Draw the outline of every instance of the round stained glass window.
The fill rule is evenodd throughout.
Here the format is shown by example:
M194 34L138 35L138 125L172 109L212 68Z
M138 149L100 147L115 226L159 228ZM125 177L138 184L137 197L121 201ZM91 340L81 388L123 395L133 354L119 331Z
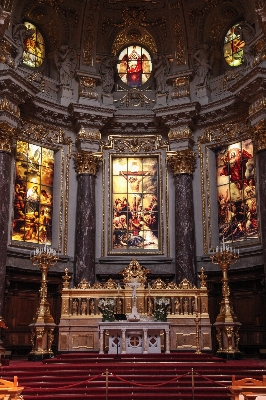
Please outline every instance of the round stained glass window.
M23 64L27 65L27 66L35 68L41 66L44 60L45 56L45 45L44 40L42 35L36 27L32 24L28 22L24 22L24 24L27 28L28 29L32 29L34 32L32 36L32 37L25 39L24 43L25 49L23 53Z
M138 87L146 83L150 77L152 69L151 57L147 50L140 46L130 46L121 51L118 57L119 60L118 65L118 73L123 83L131 87Z
M241 39L240 31L241 29L239 24L237 24L230 28L225 37L224 42L224 49L223 47L225 61L231 66L235 67L240 65L244 62L244 58L243 57L244 53L243 49L245 45L245 41Z

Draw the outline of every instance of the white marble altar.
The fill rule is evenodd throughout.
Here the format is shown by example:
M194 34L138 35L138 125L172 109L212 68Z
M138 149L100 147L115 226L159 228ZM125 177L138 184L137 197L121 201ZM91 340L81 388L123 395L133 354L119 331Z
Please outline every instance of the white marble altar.
M165 331L165 353L170 354L170 323L168 322L141 321L137 322L120 321L118 322L99 322L100 340L100 348L99 353L104 355L104 335L107 330L109 333L109 354L138 354L161 353L161 342L160 331Z

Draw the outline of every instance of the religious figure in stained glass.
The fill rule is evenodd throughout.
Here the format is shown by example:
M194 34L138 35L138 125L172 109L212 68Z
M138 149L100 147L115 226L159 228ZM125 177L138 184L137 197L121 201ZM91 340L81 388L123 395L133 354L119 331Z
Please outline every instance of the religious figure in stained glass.
M16 175L14 193L13 223L12 240L23 242L44 243L51 244L52 240L52 217L53 195L54 153L52 150L36 145L21 141L17 141L16 168Z
M245 140L240 142L225 146L216 152L217 174L218 210L219 238L229 242L237 242L245 240L258 239L258 225L254 161L253 156L253 145L251 140Z
M113 183L112 208L113 212L112 225L112 250L135 251L151 249L155 250L159 250L159 228L158 197L159 188L158 179L158 161L157 157L149 157L129 158L125 157L123 158L113 158Z
M230 28L225 37L224 42L224 57L226 62L231 66L238 66L244 63L247 67L251 67L253 62L254 56L252 48L250 42L253 38L255 34L254 28L246 22L242 22L237 24Z
M36 26L26 21L24 24L28 32L32 32L32 36L25 37L24 41L23 64L35 68L41 66L44 60L45 56L45 45L43 37L39 30L36 27Z
M137 46L129 46L120 53L119 58L118 72L119 76L124 83L131 87L138 87L144 84L149 78L151 73L152 67L151 58L148 52L143 47Z

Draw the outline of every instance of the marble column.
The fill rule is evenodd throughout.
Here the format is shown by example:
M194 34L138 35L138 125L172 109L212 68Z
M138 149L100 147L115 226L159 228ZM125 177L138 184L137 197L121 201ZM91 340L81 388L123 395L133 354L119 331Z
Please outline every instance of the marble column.
M0 255L1 253L0 262L0 277L1 275L0 284L0 328L1 326L5 287L6 265L7 254L8 236L9 217L10 199L10 187L11 165L12 158L11 155L14 131L7 123L1 121L0 126L0 205L1 203L0 212Z
M77 192L76 226L75 268L75 284L77 284L84 279L90 283L94 283L95 279L95 236L96 232L95 209L95 183L97 170L102 159L102 154L89 151L83 151L81 150L76 153L75 162L78 183Z
M258 206L261 236L262 245L263 251L264 264L264 268L265 282L266 280L266 121L264 119L258 124L253 129L251 128L252 137L255 145L257 166L256 172L257 176L257 191L259 198Z
M176 268L176 280L178 284L185 278L193 284L196 284L195 246L194 227L193 193L192 186L193 172L195 167L196 157L191 149L179 150L168 155L168 160L173 170L175 181L175 246Z

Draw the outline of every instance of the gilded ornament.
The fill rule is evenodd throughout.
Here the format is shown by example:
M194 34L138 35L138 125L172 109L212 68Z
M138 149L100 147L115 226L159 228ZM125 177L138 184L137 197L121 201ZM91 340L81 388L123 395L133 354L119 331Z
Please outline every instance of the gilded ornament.
M173 90L171 94L171 98L174 100L175 99L186 97L188 97L190 94L190 84L189 77L179 77L173 79Z
M118 287L118 286L115 281L110 278L103 286L104 289L117 289Z
M198 275L200 282L200 288L202 289L206 289L207 287L206 281L207 275L204 274L204 269L202 266L201 271L202 272Z
M85 77L81 76L79 80L79 97L84 97L89 99L96 100L98 99L98 93L96 90L96 84L97 80L93 78L89 77Z
M183 174L193 174L194 170L195 170L196 158L196 154L190 149L187 149L178 151L170 153L170 151L167 156L167 160L171 166L173 170L174 175Z
M185 278L184 278L179 285L179 289L185 289L183 290L192 289L197 289L196 286L191 283Z
M82 142L90 140L95 141L101 140L101 134L99 130L100 129L88 127L81 127L81 128L78 133L77 137L77 141Z
M63 290L66 289L70 288L69 287L69 280L71 280L71 278L68 274L69 270L68 272L68 268L65 268L65 275L62 277L63 281Z
M90 284L84 277L80 283L79 283L77 288L80 289L86 289L90 288L91 285Z
M114 56L116 56L121 48L126 46L132 44L132 40L130 34L128 34L128 32L132 32L132 29L126 28L119 32L119 33L116 37L113 43L112 50L113 57ZM143 45L149 49L152 55L157 53L157 47L155 41L149 32L144 28L141 29L141 34L137 41L138 45Z
M101 162L103 158L103 154L101 153L94 153L90 151L88 152L80 150L75 154L75 158L74 161L77 174L88 174L96 176L100 163Z
M13 128L5 122L0 122L0 152L4 152L11 153L12 151L13 141L15 138L15 132L14 128Z
M20 111L19 107L6 98L2 98L1 100L0 98L0 112L3 111L9 112L10 113L14 116L19 118L20 116Z
M156 135L145 136L147 137L139 136L131 136L125 139L125 136L121 136L117 135L118 136L108 136L108 143L102 143L102 149L111 149L116 150L117 153L123 153L127 152L134 153L148 153L164 148L168 148L168 143L162 141L162 137L160 135L154 136Z
M176 46L176 64L178 65L182 65L186 63L184 47L185 39L183 29L183 27L180 14L177 14L175 17L174 23L174 27Z
M257 151L261 151L266 149L266 122L265 120L261 120L256 126L253 126L248 129L248 133L250 138L254 141L256 148Z
M120 106L131 107L146 107L150 105L156 101L152 100L145 95L140 90L136 88L131 88L123 97L118 100L113 101L119 103Z
M169 140L182 139L191 139L193 136L193 134L191 130L188 126L184 126L186 127L182 127L175 129L170 129L168 136Z
M139 264L139 263L136 259L132 259L128 267L118 273L122 274L124 278L124 283L132 282L135 278L138 282L142 283L145 283L147 279L146 275L152 272L150 270L145 268Z
M154 283L151 286L152 289L158 289L156 290L165 289L167 288L167 284L166 286L165 282L161 281L163 280L159 278L157 279L156 279Z

